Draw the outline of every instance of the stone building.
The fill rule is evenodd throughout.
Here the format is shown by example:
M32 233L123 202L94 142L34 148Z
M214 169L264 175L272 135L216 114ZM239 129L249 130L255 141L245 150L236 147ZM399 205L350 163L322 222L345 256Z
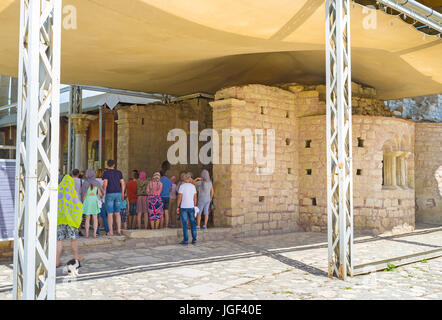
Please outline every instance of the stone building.
M237 130L242 134L250 130L254 135L255 143L261 143L264 151L269 147L266 142L266 129L275 129L275 161L272 172L266 172L267 168L255 160L247 162L248 142L244 136L241 150L233 150L230 164L224 164L218 160L206 167L212 170L215 187L215 208L214 222L216 226L233 228L233 234L257 235L298 230L325 232L327 228L326 182L325 87L288 84L273 86L253 84L220 89L213 98L201 96L184 98L171 104L154 104L118 107L118 129L117 161L126 178L134 168L145 170L151 174L167 156L167 150L174 143L166 139L169 129L180 128L189 133L189 121L198 120L200 130L212 127L221 138L221 132L226 129ZM393 117L393 113L381 100L377 99L375 89L353 84L353 131L354 227L356 232L376 234L390 231L413 230L416 222L442 223L442 123L421 123ZM178 175L180 171L191 171L197 176L204 165L173 165L171 174ZM227 144L234 149L234 140L228 141L219 141L219 150L223 150Z
M144 170L150 175L159 170L162 162L168 158L168 151L176 141L175 137L169 137L171 130L178 129L186 135L186 163L173 165L170 174L178 177L181 171L190 171L197 177L204 167L212 173L215 187L215 203L214 226L231 228L234 235L260 235L293 231L327 232L326 173L326 121L325 86L288 83L272 86L257 84L229 87L218 90L214 96L200 93L176 98L168 103L144 103L121 100L111 109L105 104L101 106L101 134L98 108L86 109L84 114L72 117L78 148L76 162L81 170L103 168L106 159L116 159L118 168L128 180L133 169ZM375 89L352 83L353 107L353 172L354 226L355 232L375 234L413 230L416 221L438 224L442 223L442 124L416 121L400 118L377 97ZM204 129L214 129L220 139L210 138L213 144L218 143L219 153L211 151L212 163L192 162L192 141L196 142L198 153L207 142L200 135ZM66 171L67 139L67 118L61 117L61 167ZM274 149L275 158L260 163L255 157L247 158L259 146L264 156ZM240 150L232 137L223 133L226 129L239 131ZM270 129L275 133L274 146L269 138ZM230 162L220 161L227 150ZM192 129L192 122L197 124L196 136Z

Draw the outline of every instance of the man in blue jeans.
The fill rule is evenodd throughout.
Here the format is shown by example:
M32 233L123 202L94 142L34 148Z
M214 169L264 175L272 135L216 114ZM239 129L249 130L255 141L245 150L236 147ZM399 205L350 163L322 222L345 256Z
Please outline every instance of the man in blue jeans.
M118 235L121 235L121 228L120 205L123 200L124 200L125 184L121 171L115 169L115 160L108 160L107 163L108 168L103 174L103 188L106 192L105 201L109 231L108 235L113 237L113 217L115 216L116 223L117 227L117 231Z
M195 215L194 209L197 203L197 192L195 186L191 182L191 177L189 173L184 175L184 179L185 183L181 185L178 192L177 205L177 216L179 213L182 224L183 231L183 235L184 239L179 243L184 245L188 244L188 230L187 223L189 219L190 221L192 237L192 244L196 244L197 238Z

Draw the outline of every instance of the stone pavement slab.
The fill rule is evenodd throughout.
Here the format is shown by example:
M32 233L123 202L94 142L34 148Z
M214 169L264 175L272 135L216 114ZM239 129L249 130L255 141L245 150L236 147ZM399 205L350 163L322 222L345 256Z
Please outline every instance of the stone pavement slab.
M73 279L58 273L57 282L57 299L248 299L442 299L442 257L400 267L393 270L357 276L344 281L327 278L327 246L325 233L294 233L248 238L238 238L200 242L195 246L168 245L139 248L123 246L108 249L104 252L94 252L80 251L86 257L79 277ZM410 234L387 237L355 237L355 264L363 263L424 250L429 250L442 246L442 230L435 228ZM12 267L10 263L0 264L0 299L11 299Z

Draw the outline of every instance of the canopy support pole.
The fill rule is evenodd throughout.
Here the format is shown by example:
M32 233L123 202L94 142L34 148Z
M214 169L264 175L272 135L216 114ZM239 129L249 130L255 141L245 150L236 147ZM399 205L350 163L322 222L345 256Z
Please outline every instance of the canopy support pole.
M61 36L61 0L20 0L20 25L18 85L17 133L15 211L13 298L29 300L42 299L55 299L57 210L58 194L59 143L60 48Z

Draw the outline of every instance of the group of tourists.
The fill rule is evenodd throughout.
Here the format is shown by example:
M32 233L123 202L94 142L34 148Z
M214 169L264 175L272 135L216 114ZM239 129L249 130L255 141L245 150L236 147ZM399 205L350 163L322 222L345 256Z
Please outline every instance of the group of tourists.
M182 172L178 182L175 176L169 178L167 174L171 165L166 161L162 164L160 172L156 172L150 177L143 171L133 170L131 179L126 184L120 171L115 168L115 161L107 160L107 169L103 172L98 169L98 178L95 170L89 169L83 174L77 169L73 170L71 175L60 176L58 199L57 256L57 266L59 266L63 240L70 239L74 259L81 261L82 257L78 256L78 246L77 241L81 235L88 239L92 228L92 237L96 238L100 233L100 228L105 231L107 236L114 236L114 231L120 236L122 229L152 229L168 228L171 220L176 221L180 219L183 231L183 240L180 244L188 244L188 227L190 226L192 237L192 243L195 245L203 214L203 230L207 230L209 212L214 209L213 204L214 188L208 171L203 169L200 177L193 179L190 172ZM80 227L84 227L84 235L80 231Z

